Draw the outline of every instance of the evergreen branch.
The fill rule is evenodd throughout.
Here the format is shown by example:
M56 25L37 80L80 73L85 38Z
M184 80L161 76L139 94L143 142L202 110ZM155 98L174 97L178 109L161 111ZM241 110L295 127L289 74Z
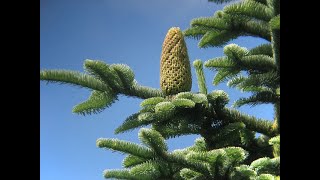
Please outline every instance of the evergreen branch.
M152 149L158 154L160 154L165 153L168 149L167 144L166 144L164 139L156 130L143 128L139 131L139 140L144 144Z
M238 164L239 163L234 162L233 159L229 158L225 150L224 153L223 153L217 157L217 159L215 163L215 168L214 173L215 171L215 177L219 178L220 179L226 179L226 178L229 174L229 173L233 168L234 166Z
M94 113L98 113L100 112L111 105L116 99L117 101L117 96L113 94L111 94L104 92L96 91L94 90L90 96L88 100L77 105L73 108L73 112L75 113L84 115Z
M236 87L240 84L241 84L249 78L247 77L245 77L241 75L238 76L231 79L227 82L227 86L232 87Z
M234 122L236 123L231 123L217 130L217 133L216 131L211 139L211 141L215 144L215 148L220 148L225 147L229 145L236 144L234 143L239 144L240 140L240 131L245 128L245 127L244 123L240 122Z
M268 22L258 21L253 20L249 20L242 23L240 23L239 28L238 26L239 31L243 31L245 34L245 35L249 36L258 37L266 40L270 42L271 40L271 35L270 33L269 26Z
M224 12L225 12L229 14L234 14L243 16L247 16L253 18L261 20L268 21L272 18L272 10L265 5L262 4L258 2L256 2L252 0L244 0L244 1L226 6L225 5Z
M225 46L223 50L225 55L231 60L236 61L234 62L240 61L238 60L248 55L249 51L245 48L238 46L240 45L234 44L230 44L226 46Z
M246 56L241 59L241 63L243 67L244 67L248 70L258 71L263 72L267 72L276 70L277 68L275 64L273 59L271 57L264 55L248 55L250 56Z
M146 106L139 110L139 113L145 113L149 112L150 113L154 113L155 111L154 107L155 108L154 106Z
M176 163L182 166L183 167L196 171L205 175L210 175L210 172L208 170L208 166L205 165L205 164L197 162L193 162L186 159L183 155L177 154L168 154L163 158L167 159L165 160L172 163Z
M253 116L246 115L236 110L227 108L225 108L220 112L221 111L217 111L218 117L221 119L227 120L231 122L243 122L249 130L258 132L266 135L272 137L276 135L277 135L278 132L272 128L272 122L268 120L264 120L259 118L256 118Z
M270 21L271 27L275 27L273 28L271 28L271 39L273 52L274 56L274 60L277 66L279 74L280 74L280 0L267 0L267 3L269 7L273 10L273 16L274 16L273 20ZM279 29L277 28L277 24L279 24Z
M151 97L156 97L160 96L162 97L164 96L162 92L160 90L144 86L139 85L134 79L134 74L132 70L126 65L122 64L116 64L110 65L110 66L101 61L97 61L87 60L85 62L85 67L88 71L96 76L107 84L108 84L112 87L111 88L123 94L128 96L132 96L144 99Z
M192 149L193 146L189 146L191 147L187 147L182 149L176 149L171 152L172 155L186 156L187 154L195 150Z
M171 102L161 102L157 104L156 103L155 109L155 113L160 114L162 114L160 115L167 119L170 117L172 117L176 108L174 104Z
M273 89L268 87L258 86L250 86L244 87L246 86L239 85L238 88L240 90L243 92L253 92L255 94L262 92L262 93L266 92L270 92L274 90Z
M172 102L175 107L182 108L194 108L195 106L195 102L189 99L181 98L174 98L176 99L172 100Z
M195 103L198 104L202 104L206 106L208 105L208 100L206 95L201 93L196 93L198 94L193 94L193 96L191 100Z
M234 168L234 169L230 174L230 179L235 180L252 179L254 179L257 175L258 174L247 165L241 165L239 166Z
M230 101L228 94L222 90L215 90L213 91L209 94L207 96L208 100L213 106L213 107L217 108L221 108L224 107L227 103L228 105L229 99Z
M158 120L156 121L158 122L162 122L171 119L177 112L177 110L175 106L172 102L159 102L155 107L155 114L154 119Z
M225 148L216 149L206 152L190 152L186 157L186 159L193 162L197 162L205 164L206 166L210 166L210 174L212 174L214 178L225 177L229 169L239 164L246 158L247 154L242 148L236 147L229 147Z
M231 147L233 146L224 148L224 152L225 151L227 156L230 160L231 161L233 166L238 165L244 161L247 157L248 156L248 152L247 152L243 149L239 147Z
M230 79L227 84L230 87L236 87L241 90L244 90L249 89L252 87L268 87L273 89L280 85L280 78L277 73L272 71L273 72L269 72L261 74L253 74L247 77L240 76Z
M232 147L228 147L220 149L222 151L218 151L215 161L212 165L214 166L213 171L215 175L214 177L222 179L225 179L229 174L232 169L236 166L243 162L247 156L247 152L243 149L239 147L235 147L231 146ZM209 152L214 152L218 150L213 150Z
M154 129L160 132L162 136L166 139L173 138L185 135L198 134L200 134L199 129L190 127L189 125L189 127L185 125L179 127L169 126L170 127L166 126L156 125L157 126L153 126L153 130Z
M268 22L263 21L259 21L241 16L237 15L227 14L229 13L219 12L221 13L216 13L213 17L209 17L205 18L205 17L193 19L191 23L191 27L184 32L186 37L192 37L196 39L200 39L199 46L200 48L204 48L212 46L213 47L220 47L228 42L233 39L235 39L240 36L250 36L259 37L271 42L271 36ZM259 3L261 6L265 6Z
M150 106L154 106L159 103L164 101L166 100L162 97L154 97L146 99L140 103L140 105L142 108L145 107Z
M125 153L131 154L139 157L146 158L151 158L154 156L154 152L150 149L146 147L129 142L115 139L105 138L99 138L96 143L99 148L104 148Z
M262 174L258 176L255 178L258 180L278 180L277 177L271 174Z
M180 171L178 171L176 172L175 173L172 177L172 179L177 180L185 180L182 176L181 178Z
M129 180L140 180L140 177L135 175L133 175L128 171L130 170L105 170L103 174L106 179L109 178L113 178Z
M276 175L280 175L280 157L278 157L271 159L267 157L263 158L261 158L256 160L251 163L250 167L256 171L258 173L256 174L261 174L268 173Z
M243 92L253 92L255 96L258 93L272 92L273 90L272 88L261 86L243 86L242 84L238 86L238 90L239 89Z
M266 43L268 44L263 44L251 49L249 52L250 55L266 55L271 57L273 56L272 47L270 43Z
M205 94L207 94L207 89L206 85L205 78L203 71L203 65L201 60L195 60L193 63L193 65L195 68L197 76L198 84L198 86L200 93Z
M139 97L137 98L145 99L153 97L165 97L161 90L144 86L139 85L136 81L134 81L129 91L124 93L125 95L130 96Z
M40 80L44 80L49 82L53 82L65 84L75 85L80 87L84 87L95 90L100 91L105 91L110 92L110 88L105 84L99 80L89 75L74 71L62 70L44 70L40 71Z
M275 71L276 67L272 58L268 56L264 55L249 55L247 50L238 46L239 45L231 44L224 48L224 52L228 57L217 58L206 61L205 66L214 69L218 69L218 73L215 75L213 83L216 85L228 79L233 77L238 74L242 70L246 70L251 73L258 72L264 72Z
M133 83L135 75L134 74L134 73L128 65L124 64L111 64L110 67L112 69L116 72L117 75L120 79L122 85L124 86L126 92L130 88Z
M264 39L268 41L271 41L269 25L269 23L264 21L257 20L243 16L238 15L234 15L223 12L224 13L220 13L221 18L222 18L229 27L226 31L236 33L239 35L236 37L243 36L249 36L258 37Z
M240 70L232 70L222 69L218 71L214 78L213 83L214 85L218 85L218 84L223 82L235 76L240 73Z
M255 143L255 134L257 134L253 131L251 131L247 129L242 129L240 132L240 134L241 144L246 147L251 146Z
M129 155L127 156L123 159L122 165L126 168L129 168L145 162L148 160L137 156Z
M139 127L145 124L141 124L142 122L138 120L138 118L140 114L141 113L136 113L130 116L117 128L116 128L114 133L117 134L125 132L129 130L133 130L135 128Z
M217 10L216 12L215 10L213 17L218 18L223 18L224 17L226 13L225 13L221 10Z
M213 69L217 69L218 73L215 75L213 83L216 85L222 82L235 76L242 70L246 70L251 73L260 72L265 72L274 71L276 67L272 58L268 56L264 55L247 55L248 51L234 44L230 44L224 48L224 52L228 57L217 58L206 61L205 66ZM270 73L265 77L257 75L252 77L250 80L251 82L253 78L257 79L259 78L265 80L277 77L274 73ZM232 83L239 84L245 80L244 77L236 77Z
M116 94L120 93L124 94L128 96L132 96L144 99L151 97L164 97L164 94L160 90L139 85L136 81L133 81L134 75L131 69L127 66L122 64L118 64L108 65L101 61L86 60L84 64L85 67L93 76L74 71L58 70L50 70L40 71L40 79L45 80L49 82L56 82L70 84L88 88L105 93L104 97L100 96L99 97L95 96L89 98L89 100L76 106L73 111L76 113L84 114L97 113L102 111L106 107L112 104L117 98Z
M257 93L256 93L247 98L241 98L234 103L233 106L234 107L240 107L246 104L250 104L252 106L259 105L257 104L273 103L273 104L279 101L278 95L277 97L274 92L270 91L262 91Z
M165 139L173 138L179 136L183 135L196 134L200 134L200 127L191 123L194 121L190 115L185 113L184 114L176 116L169 121L168 122L167 124L163 123L156 123L152 125L152 128L159 132Z
M200 137L196 139L195 138L194 145L189 147L188 150L197 152L200 151L206 151L207 148L206 147L205 139L202 137Z
M232 60L227 57L220 57L216 58L207 60L204 64L204 66L211 69L226 68L232 69L236 67L236 63Z
M220 156L224 153L225 153L223 149L217 149L209 151L191 152L186 155L186 159L190 161L195 162L201 163L207 166L208 167L214 167L217 160L219 156ZM213 171L214 171L214 168L210 170ZM214 174L214 172L211 172L211 174Z
M279 135L277 136L276 136L272 138L269 140L269 144L273 146L273 153L274 157L279 157L280 155L280 135Z
M148 180L157 179L161 177L161 173L159 169L160 169L160 165L156 163L151 161L148 161L141 164L135 166L130 169L130 174L132 174L139 177L140 179L141 180Z
M214 47L220 47L224 45L228 42L240 36L250 36L262 38L268 41L271 41L269 28L269 24L266 22L245 19L237 17L228 17L226 15L226 19L222 19L214 17L200 19L196 19L195 22L191 22L195 25L185 31L184 33L186 37L191 37L196 39L200 39L198 46L201 48ZM209 24L203 25L207 21L211 21ZM229 21L228 18L232 18ZM214 19L219 19L214 21Z
M193 27L200 27L207 30L225 30L230 29L230 26L224 19L215 17L216 16L211 16L213 17L202 17L193 19L190 24L192 28Z
M276 96L277 94L280 98L280 88L279 86L276 90Z
M180 176L184 178L186 180L190 180L190 179L194 180L196 178L204 178L204 177L201 173L185 168L180 171Z
M265 147L269 146L269 143L270 137L262 134L263 135L261 135L256 139L255 140L258 147ZM277 137L276 135L275 137Z
M231 40L235 39L242 34L239 32L232 31L226 30L219 31L211 30L212 31L207 31L202 37L199 42L198 46L201 48L212 47L221 47Z
M123 133L124 132L135 129L136 128L148 125L154 123L158 123L164 121L166 121L173 117L174 113L175 115L175 110L162 111L162 112L158 110L158 112L154 113L149 112L139 113L134 114L130 116L115 130L115 134ZM159 105L158 108L159 110Z
M84 68L92 75L109 85L114 92L120 92L124 90L124 86L121 81L117 74L113 69L109 67L109 65L102 61L95 60L91 60L87 59L84 63Z
M207 31L211 30L211 28L200 26L194 26L196 27L191 27L184 31L183 33L185 37L189 37L193 38L197 40L201 39L201 37L207 33Z
M269 23L272 30L280 30L280 14L276 16L271 19Z
M255 138L252 142L251 144L241 146L249 152L249 155L245 161L244 164L249 164L253 161L259 158L265 157L269 157L272 158L273 156L273 152L272 146L268 144L268 139L270 138L262 134L259 138Z
M181 92L175 95L175 97L176 99L181 98L189 99L192 100L194 96L195 95L191 92Z
M280 14L280 0L267 0L267 3L268 7L272 9L273 11L273 15L276 16Z

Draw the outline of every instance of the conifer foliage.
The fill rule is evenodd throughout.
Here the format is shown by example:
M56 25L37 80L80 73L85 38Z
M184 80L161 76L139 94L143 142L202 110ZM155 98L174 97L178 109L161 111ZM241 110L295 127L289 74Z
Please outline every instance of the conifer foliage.
M135 79L133 71L126 64L108 64L98 60L85 60L84 65L85 73L63 70L41 70L40 79L44 81L62 83L88 88L93 91L88 100L77 105L73 108L73 112L84 115L94 113L98 113L110 106L116 101L119 94L142 99L139 111L129 117L115 130L115 134L125 133L136 128L140 128L138 136L142 144L137 144L116 139L106 138L99 138L96 143L98 147L127 154L122 163L125 169L107 170L103 173L105 178L142 180L158 179L162 180L205 179L227 179L234 180L251 179L264 180L280 179L280 32L280 0L243 0L227 4L222 10L215 12L214 16L197 18L192 20L189 28L182 33L178 27L170 29L164 42L161 60L161 90L140 85ZM199 93L191 92L191 79L190 64L185 44L184 37L195 38L199 40L199 47L204 48L224 46L224 56L205 61L197 60L193 62L197 77ZM242 91L253 93L250 97L240 98L233 104L233 108L225 107L229 100L228 94L221 90L208 91L203 70L204 66L214 71L213 85L226 82L228 86L236 88ZM275 110L273 122L244 114L234 108L246 105L257 105L266 103L274 104ZM181 136L195 133L200 136L191 147L169 151L165 139ZM264 39L269 42L248 50L235 44L226 44L239 36L251 36ZM216 3L225 3L233 0L210 0ZM255 133L262 133L257 139Z

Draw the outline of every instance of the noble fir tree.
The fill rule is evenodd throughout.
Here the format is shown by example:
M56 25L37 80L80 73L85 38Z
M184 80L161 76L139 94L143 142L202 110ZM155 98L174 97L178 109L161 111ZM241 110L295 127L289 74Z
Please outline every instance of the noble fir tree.
M40 72L40 79L46 81L70 84L91 89L92 93L88 100L77 105L73 109L73 113L84 114L99 113L116 101L119 94L136 97L142 99L140 111L130 116L115 130L115 134L124 133L136 128L141 128L138 135L142 145L116 139L104 138L98 139L96 143L98 147L121 152L127 154L122 163L124 168L119 170L105 170L104 178L144 180L155 179L164 180L179 179L191 179L195 180L208 179L230 179L234 180L251 179L263 180L280 179L280 29L280 0L243 0L227 4L222 10L215 12L213 16L193 19L189 28L183 32L177 27L170 28L163 43L160 64L160 89L143 86L138 84L134 77L134 73L126 64L107 64L102 61L92 60L85 60L84 67L87 73L61 70L44 70ZM225 56L207 60L203 64L201 60L192 61L196 71L199 92L190 92L192 81L189 59L184 37L199 39L199 48L218 47L224 46L224 52ZM228 94L221 90L208 91L203 70L203 66L212 70L216 73L213 79L213 86L227 81L228 86L237 88L242 91L253 93L250 97L237 99L232 108L225 107L229 101ZM275 109L273 122L244 114L234 108L244 105L255 105L272 103ZM191 134L201 135L192 146L172 151L168 151L166 139ZM240 36L252 36L264 39L269 42L248 50L235 44L225 44ZM224 3L232 0L211 0L217 3ZM259 138L254 135L260 133ZM150 128L143 128L149 125Z

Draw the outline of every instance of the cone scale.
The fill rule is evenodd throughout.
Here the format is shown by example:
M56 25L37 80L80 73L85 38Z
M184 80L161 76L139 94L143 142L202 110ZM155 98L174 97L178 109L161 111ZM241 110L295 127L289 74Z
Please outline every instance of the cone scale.
M192 86L191 71L190 63L187 51L186 43L185 43L183 35L180 28L174 27L169 29L162 46L162 50L160 66L160 86L162 90L165 95L173 95L182 92L190 91Z

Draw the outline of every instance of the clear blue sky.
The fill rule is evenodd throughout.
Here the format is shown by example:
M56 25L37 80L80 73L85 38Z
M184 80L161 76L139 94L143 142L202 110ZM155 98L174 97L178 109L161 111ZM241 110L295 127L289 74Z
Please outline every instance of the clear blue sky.
M126 63L134 70L138 83L159 89L159 68L161 48L165 35L170 27L177 26L184 30L188 27L191 19L202 16L209 16L222 7L206 0L70 0L66 1L60 0L41 0L40 15L41 20L40 47L40 63L41 69L65 69L83 71L83 60L88 59L103 60L107 63ZM132 98L122 97L111 107L98 115L84 116L73 114L71 110L73 106L85 100L91 93L87 90L63 85L40 83L40 164L41 180L103 180L102 171L108 169L121 168L121 163L124 156L120 154L97 148L95 144L96 140L101 137L110 138L116 138L138 142L137 134L138 130L118 135L113 134L114 129L120 125L128 116L138 111L141 100ZM215 48L201 49L197 47L198 41L191 39L186 39L189 55L191 62L196 59L206 60L223 55L222 48ZM271 120L273 116L273 109L271 105L263 105L252 108L245 106L239 109L251 115ZM228 93L232 102L243 95L238 90L230 89L224 84L214 87L211 82L215 72L205 70L209 91L216 89L223 89ZM192 145L196 136L187 136L167 141L171 150ZM232 42L249 49L266 41L254 38L239 38ZM193 84L192 91L198 91L193 67Z

